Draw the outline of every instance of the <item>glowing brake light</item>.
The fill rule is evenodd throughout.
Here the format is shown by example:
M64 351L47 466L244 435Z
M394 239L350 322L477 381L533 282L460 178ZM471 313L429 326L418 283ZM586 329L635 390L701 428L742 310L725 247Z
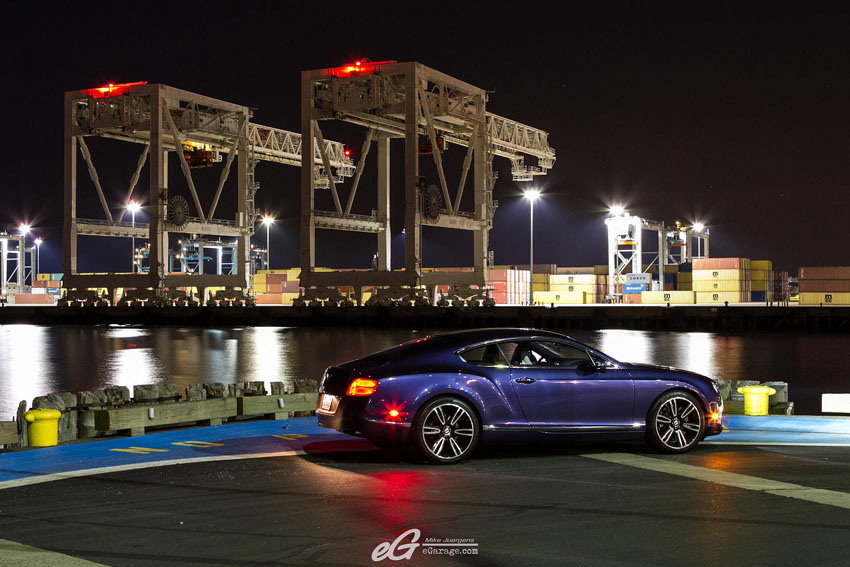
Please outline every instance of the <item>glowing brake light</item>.
M346 393L349 396L371 396L376 391L378 384L376 380L364 378L355 378L351 383Z
M388 412L388 414L389 416L394 418L399 416L400 412L396 409L393 409Z

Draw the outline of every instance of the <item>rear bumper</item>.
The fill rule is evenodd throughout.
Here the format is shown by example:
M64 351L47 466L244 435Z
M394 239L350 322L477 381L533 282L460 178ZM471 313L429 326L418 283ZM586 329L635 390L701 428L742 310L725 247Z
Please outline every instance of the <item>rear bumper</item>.
M362 398L345 396L337 397L330 411L321 409L322 394L320 394L317 403L316 414L319 426L347 434L365 438L377 444L406 443L410 430L411 423L401 420L392 420L376 416L370 416L367 410L368 398Z

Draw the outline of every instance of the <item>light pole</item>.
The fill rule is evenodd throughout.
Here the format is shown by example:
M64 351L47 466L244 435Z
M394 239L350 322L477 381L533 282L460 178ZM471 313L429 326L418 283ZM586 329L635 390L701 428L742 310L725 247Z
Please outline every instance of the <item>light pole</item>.
M27 223L22 223L18 226L23 242L18 252L19 264L19 273L21 276L22 285L26 283L26 274L25 270L26 264L26 236L31 230L31 226Z
M266 228L267 243L266 250L266 269L270 269L270 227L276 220L268 214L264 214L262 221Z
M701 233L704 231L705 227L703 223L697 222L692 227L695 232ZM697 258L701 258L701 242L702 238L698 236L697 241Z
M127 209L131 214L131 218L132 228L135 229L135 214L140 210L141 206L138 202L132 199L128 202ZM134 231L131 238L132 244L132 255L131 272L136 274L136 261L135 238Z
M537 189L529 189L524 191L524 198L529 201L530 211L530 260L529 269L530 273L529 292L529 305L533 305L533 216L534 204L540 197L540 191Z
M36 250L36 258L37 262L36 269L36 277L40 272L40 247L43 241L44 240L40 237L35 238Z

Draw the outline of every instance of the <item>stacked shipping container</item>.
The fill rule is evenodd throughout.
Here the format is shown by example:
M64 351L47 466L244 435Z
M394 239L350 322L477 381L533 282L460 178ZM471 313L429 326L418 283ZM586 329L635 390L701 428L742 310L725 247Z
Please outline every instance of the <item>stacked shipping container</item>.
M751 291L751 300L755 302L768 302L773 301L774 277L773 266L771 260L752 260L750 267Z
M746 258L706 258L693 261L692 283L693 290L696 294L696 303L741 303L750 301L750 260Z
M850 305L850 267L804 267L799 269L799 293L798 300L800 305L818 305L822 304L841 305Z
M256 303L262 305L291 305L293 300L298 297L300 290L297 276L300 272L299 267L285 270L260 270L253 277L252 286Z
M531 290L530 272L526 270L504 267L494 267L488 271L487 282L493 289L492 296L497 304L519 305L528 304Z
M63 273L41 273L36 276L36 280L31 282L29 293L18 293L14 294L14 304L21 305L54 305L61 293Z

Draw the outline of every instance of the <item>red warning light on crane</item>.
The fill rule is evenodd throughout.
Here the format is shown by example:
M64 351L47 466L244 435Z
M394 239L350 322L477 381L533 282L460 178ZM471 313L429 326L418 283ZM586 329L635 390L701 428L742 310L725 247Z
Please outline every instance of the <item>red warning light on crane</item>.
M140 82L122 83L120 84L110 83L106 85L88 90L88 95L94 98L100 98L123 95L132 87L137 86L146 85L148 81L138 81Z
M362 74L372 74L381 66L396 63L396 60L391 60L376 62L371 61L368 59L358 59L353 62L343 66L331 69L331 74L338 77L345 76L350 76Z

